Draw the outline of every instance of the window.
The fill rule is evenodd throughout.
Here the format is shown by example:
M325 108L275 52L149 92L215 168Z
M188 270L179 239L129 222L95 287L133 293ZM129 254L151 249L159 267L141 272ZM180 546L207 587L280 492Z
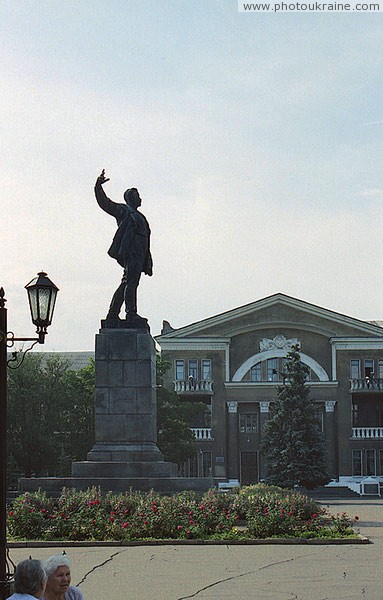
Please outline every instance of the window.
M324 424L323 405L321 404L316 404L314 405L315 411L315 423L316 423L318 427L320 432L324 433Z
M206 381L210 381L212 379L211 372L211 360L209 359L203 359L201 362L201 372L202 380Z
M278 381L279 379L278 364L278 360L277 358L267 359L267 381Z
M379 360L378 363L378 378L383 379L383 360Z
M379 452L379 475L383 475L383 449L380 449Z
M370 378L374 376L374 360L372 359L365 359L364 362L364 377L366 378Z
M369 476L375 476L376 474L376 453L375 449L366 449L366 475Z
M190 458L181 465L179 469L179 475L185 477L212 477L212 453L208 451L198 451Z
M353 475L354 476L362 476L362 450L354 450L353 449L352 454Z
M188 377L193 379L196 380L198 379L198 361L195 359L190 359L188 362Z
M245 414L240 414L239 419L239 427L241 433L258 433L258 413L243 413Z
M175 373L176 377L175 377L177 381L181 381L185 379L185 368L184 361L182 360L176 360L175 363Z
M252 382L258 382L262 381L262 367L261 362L259 362L251 368L250 374L250 378Z
M353 379L359 379L360 377L360 360L358 359L354 359L350 360L350 378Z
M359 417L358 415L359 411L359 407L358 403L354 402L352 405L352 426L354 427L358 427L359 423Z

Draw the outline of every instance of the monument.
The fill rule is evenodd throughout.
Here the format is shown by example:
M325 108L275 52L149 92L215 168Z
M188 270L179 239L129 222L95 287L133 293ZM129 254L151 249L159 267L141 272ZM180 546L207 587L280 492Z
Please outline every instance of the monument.
M155 345L146 319L137 313L137 291L142 273L152 276L152 259L150 251L150 227L145 217L139 210L141 199L137 188L129 188L124 194L125 204L115 203L106 196L102 185L108 181L104 169L97 179L94 190L97 202L102 209L117 220L117 230L108 253L123 269L122 279L112 298L106 318L101 321L101 328L96 336L95 359L96 385L95 408L95 444L88 453L87 460L72 463L72 477L19 479L20 491L43 489L54 493L64 486L79 489L97 486L103 491L126 491L130 489L153 490L169 493L188 489L203 491L213 486L213 478L182 478L176 476L177 466L165 460L157 445L156 366ZM123 306L125 310L124 318L119 317Z

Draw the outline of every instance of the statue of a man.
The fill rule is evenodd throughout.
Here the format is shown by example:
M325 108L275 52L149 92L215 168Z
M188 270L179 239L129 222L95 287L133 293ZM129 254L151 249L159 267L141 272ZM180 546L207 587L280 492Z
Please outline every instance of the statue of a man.
M119 326L119 315L123 302L125 301L126 318L131 324L141 326L140 321L147 321L137 315L137 290L142 272L150 276L152 275L152 259L150 251L150 230L149 225L144 215L137 210L142 202L137 188L131 188L125 191L124 196L125 204L115 203L107 197L102 187L109 179L105 178L104 169L96 181L95 188L95 196L100 207L106 212L116 218L118 228L108 253L113 258L123 267L123 275L121 283L113 295L106 321L106 326Z

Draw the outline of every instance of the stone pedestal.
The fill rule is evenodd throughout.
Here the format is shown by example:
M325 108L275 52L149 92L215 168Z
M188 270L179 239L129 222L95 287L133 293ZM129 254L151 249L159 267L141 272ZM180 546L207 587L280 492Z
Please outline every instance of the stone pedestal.
M63 487L83 489L93 486L99 487L103 492L112 491L119 492L131 489L148 490L152 489L169 493L188 489L203 491L213 486L213 480L209 478L180 478L176 476L177 466L165 460L157 445L156 368L156 357L154 341L146 328L131 329L124 327L108 328L104 326L96 336L95 364L96 376L95 420L95 443L87 456L87 460L72 463L72 477L60 478L19 479L19 491L33 491L40 487L51 493L56 493Z
M72 477L125 477L130 478L145 477L176 477L176 465L165 461L157 445L156 374L156 359L154 341L146 329L101 329L96 338L95 365L96 375L95 422L95 444L88 454L87 461L72 463Z

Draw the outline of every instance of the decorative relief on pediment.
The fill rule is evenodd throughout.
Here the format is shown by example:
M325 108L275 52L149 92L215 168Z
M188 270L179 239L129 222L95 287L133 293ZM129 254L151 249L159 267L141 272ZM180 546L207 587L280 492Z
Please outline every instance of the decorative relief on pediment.
M260 350L261 352L270 350L275 349L280 349L288 351L291 350L291 347L296 345L300 347L300 342L297 338L293 338L287 339L283 334L278 334L272 339L268 338L264 338L260 340Z

